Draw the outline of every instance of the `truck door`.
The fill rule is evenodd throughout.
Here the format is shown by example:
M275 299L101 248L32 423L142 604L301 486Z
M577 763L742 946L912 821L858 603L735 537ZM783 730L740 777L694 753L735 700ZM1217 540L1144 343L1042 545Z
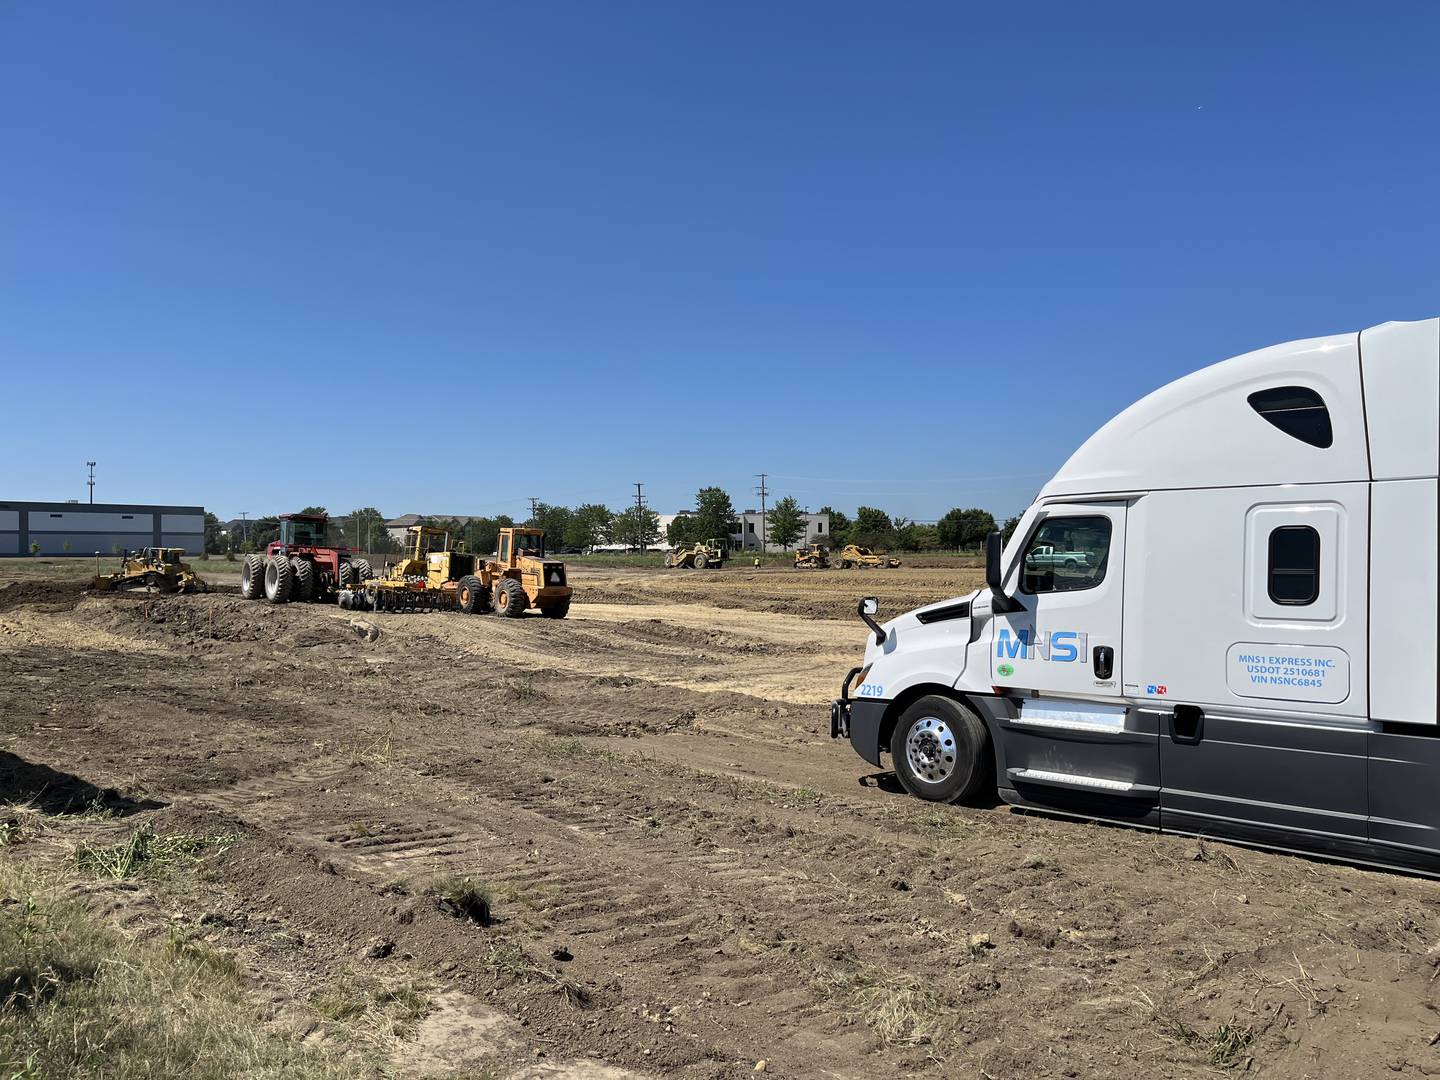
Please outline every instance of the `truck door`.
M1036 519L1006 580L1007 590L1023 609L995 616L991 663L995 686L1035 691L1042 696L1118 698L1120 694L1126 505L1124 501L1048 505Z

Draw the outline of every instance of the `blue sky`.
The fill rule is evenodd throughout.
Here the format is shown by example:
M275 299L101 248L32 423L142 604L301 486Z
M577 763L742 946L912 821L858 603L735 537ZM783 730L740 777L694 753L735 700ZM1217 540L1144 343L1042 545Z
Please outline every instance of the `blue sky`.
M521 513L528 501L625 503L639 480L661 512L688 505L697 486L720 483L743 509L757 473L809 506L870 504L925 521L958 504L1014 513L1092 430L1141 394L1196 367L1267 343L1440 314L1440 4L1245 4L445 3L47 4L0 4L0 363L5 387L0 498L83 498L86 459L98 459L99 499L201 503L225 516L374 503L384 512Z

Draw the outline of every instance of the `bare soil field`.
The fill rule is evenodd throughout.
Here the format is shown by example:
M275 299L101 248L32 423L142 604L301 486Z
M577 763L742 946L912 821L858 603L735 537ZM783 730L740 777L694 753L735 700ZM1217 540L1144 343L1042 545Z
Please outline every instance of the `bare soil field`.
M351 1038L375 1016L333 1007L353 985L422 987L423 1004L384 1041L384 1072L403 1077L875 1077L1346 1077L1440 1073L1440 884L1235 847L1007 812L921 804L828 737L827 702L863 647L855 600L871 593L888 613L974 588L979 570L944 568L865 572L574 570L577 601L566 621L433 614L355 615L330 606L250 604L227 592L185 597L87 596L73 578L8 579L0 566L0 795L0 859L45 864L71 875L76 893L133 935L164 935L178 925L234 959L275 1022L323 1044ZM229 838L193 872L158 882L88 878L70 854L80 845L120 841L144 823L156 833ZM488 887L491 919L465 918L446 890L456 876Z

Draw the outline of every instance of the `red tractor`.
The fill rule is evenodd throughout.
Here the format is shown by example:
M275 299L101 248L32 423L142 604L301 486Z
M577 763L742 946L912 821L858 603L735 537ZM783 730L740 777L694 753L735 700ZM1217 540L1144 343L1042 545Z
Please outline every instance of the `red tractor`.
M281 516L279 539L269 544L264 554L245 555L241 574L241 595L247 599L265 599L274 604L315 601L326 602L333 600L340 589L350 588L374 576L365 559L353 559L348 547L327 547L327 515L288 514Z

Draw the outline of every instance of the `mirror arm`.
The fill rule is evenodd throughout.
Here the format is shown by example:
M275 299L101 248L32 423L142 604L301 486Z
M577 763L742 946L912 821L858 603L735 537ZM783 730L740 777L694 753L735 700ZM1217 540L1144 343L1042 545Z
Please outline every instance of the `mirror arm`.
M886 640L886 633L882 628L865 609L865 601L863 598L856 607L861 618L874 633L877 645L883 645Z

